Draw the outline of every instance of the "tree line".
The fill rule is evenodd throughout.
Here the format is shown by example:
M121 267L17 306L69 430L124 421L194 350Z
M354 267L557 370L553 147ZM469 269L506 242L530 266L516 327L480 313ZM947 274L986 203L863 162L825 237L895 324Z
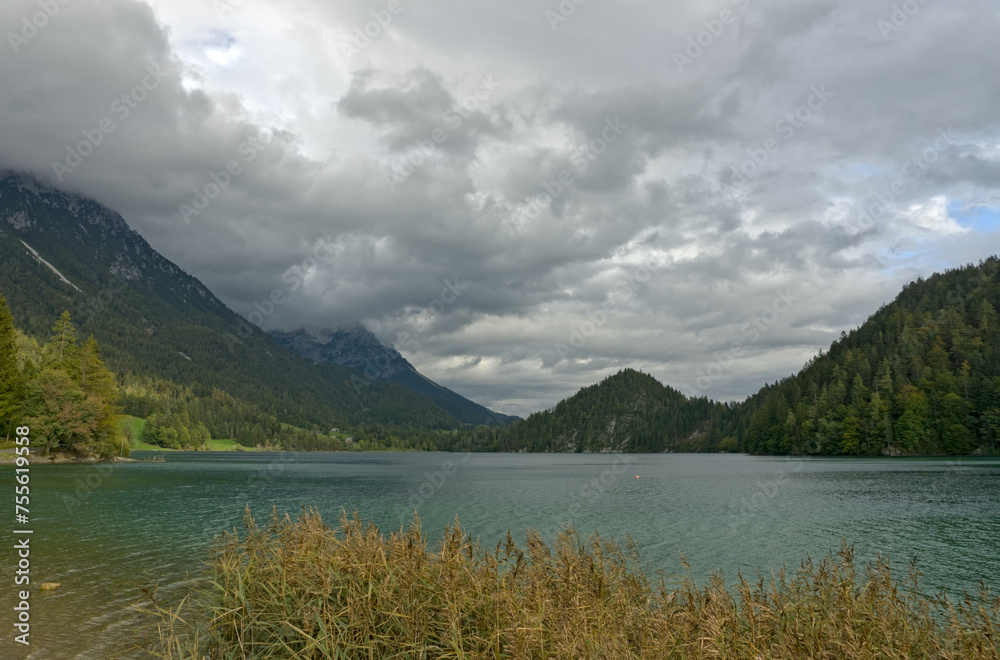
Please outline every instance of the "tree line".
M1000 261L996 257L907 284L896 300L877 311L859 329L841 335L828 352L816 356L799 374L766 386L736 409L724 425L745 452L772 454L959 454L1000 451L1000 324L996 308L1000 305Z
M767 385L741 403L718 403L703 397L689 399L645 374L626 369L544 411L504 429L491 431L478 447L496 451L740 451L758 454L838 455L953 455L1000 452L1000 263L996 256L907 284L895 301L882 307L859 328L842 334L826 353L822 351L797 374Z
M0 432L8 437L16 425L29 424L41 450L104 456L129 455L130 444L140 442L171 449L203 450L210 439L233 439L241 446L301 451L384 450L437 450L451 438L450 429L425 429L425 407L415 406L403 386L385 387L361 394L387 423L372 422L332 435L330 429L343 423L331 416L326 424L310 423L306 429L284 423L272 412L236 398L220 388L197 385L183 385L159 377L127 371L117 376L102 363L100 344L91 336L81 345L69 313L64 311L52 328L49 339L44 345L16 328L7 302L0 294ZM137 424L119 422L129 417L142 420Z
M68 312L64 312L52 327L49 339L44 345L16 330L5 298L0 294L0 424L8 441L14 424L29 426L38 448L45 452L59 451L79 455L99 455L107 457L128 454L129 448L118 427L118 391L114 376L104 365L99 344L91 335L81 346Z
M48 448L81 453L121 454L122 437L115 420L119 412L147 420L141 432L129 431L131 439L174 448L198 448L211 438L230 438L245 446L268 446L290 450L597 451L741 451L761 454L906 455L998 453L1000 444L1000 260L994 258L913 282L857 329L845 333L795 375L765 386L742 403L721 403L702 398L690 399L641 372L624 370L547 410L507 427L445 426L440 419L424 419L429 408L415 403L402 386L379 387L377 397L361 396L366 411L381 421L354 425L351 442L327 435L328 426L341 426L336 419L297 428L281 423L273 411L240 400L217 388L179 385L169 380L126 372L117 380L102 363L99 346L92 336L80 346L68 313L61 314L44 345L16 330L5 301L0 296L0 429L8 432L22 419Z

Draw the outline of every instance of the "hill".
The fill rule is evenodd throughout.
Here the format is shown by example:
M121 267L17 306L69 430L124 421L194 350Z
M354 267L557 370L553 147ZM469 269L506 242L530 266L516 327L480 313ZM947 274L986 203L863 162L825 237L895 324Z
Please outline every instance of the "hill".
M959 454L1000 451L1000 327L996 311L1000 303L1000 260L995 257L908 284L893 302L882 307L859 328L842 334L826 353L821 353L795 376L765 387L738 407L728 429L739 437L741 449L755 453L849 454Z
M198 419L214 437L277 438L284 422L304 429L356 428L369 447L386 440L395 448L452 449L469 446L504 451L743 451L774 454L893 455L993 453L1000 451L1000 260L996 257L909 283L897 298L811 360L799 373L764 387L740 404L687 398L649 376L628 369L582 391L553 408L504 428L479 429L474 436L445 432L464 425L505 419L422 377L400 354L359 329L328 332L318 340L302 332L278 335L279 343L231 311L198 281L154 251L120 216L93 201L42 186L28 177L0 175L0 293L7 297L14 320L22 330L43 342L62 310L69 310L82 338L92 334L100 343L107 366L128 384L123 399L127 413L144 417L154 413L183 433L185 415L169 410L176 402L193 411L206 410Z
M609 451L644 452L689 451L702 449L714 423L726 407L703 398L690 400L678 391L663 385L651 376L627 368L596 384L582 389L575 395L561 402L551 410L535 413L499 433L495 448L503 450L596 452Z
M724 404L689 398L645 375L627 369L579 392L551 410L535 414L491 437L489 448L512 451L741 451L764 454L862 455L953 455L1000 452L1000 325L996 309L1000 306L1000 259L994 258L909 283L893 302L882 307L859 328L842 334L827 352L821 352L797 374L765 386L742 403Z

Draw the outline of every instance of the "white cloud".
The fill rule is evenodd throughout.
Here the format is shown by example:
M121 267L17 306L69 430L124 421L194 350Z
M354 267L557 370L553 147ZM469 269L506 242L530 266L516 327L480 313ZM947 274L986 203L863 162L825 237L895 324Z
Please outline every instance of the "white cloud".
M742 336L742 326L773 302L777 290L792 290L799 301L713 382L709 396L741 397L784 374L891 298L908 278L985 256L997 235L964 228L948 215L948 200L997 205L1000 168L997 150L1000 58L988 0L929 4L887 42L876 27L886 8L857 0L804 4L781 0L750 2L694 63L678 74L671 57L728 3L587 3L553 33L538 3L409 2L369 44L348 56L343 45L385 4L319 0L240 3L222 15L202 0L74 0L19 52L0 57L0 165L52 177L52 163L111 111L109 106L156 62L167 72L162 83L63 184L115 207L163 253L200 278L237 310L247 314L325 236L338 248L311 267L308 285L270 321L283 328L367 321L386 342L415 329L420 337L408 355L427 375L504 411L526 415L624 366L642 367L670 385L690 384L714 353ZM241 141L275 131L277 138L195 222L183 224L177 207L239 151ZM415 154L436 128L447 135L393 193L386 184L387 170L400 155ZM570 359L557 360L554 347L612 299L616 308ZM447 119L486 79L501 83L456 125ZM35 1L9 0L0 7L0 25L15 30ZM426 313L449 277L469 287L440 313ZM884 214L858 232L859 213L898 183ZM944 128L959 136L922 168L907 164L931 147ZM785 122L823 85L833 95L796 125ZM629 127L597 154L587 151L615 119ZM646 283L630 279L649 258L660 264ZM758 167L744 182L732 177L749 158ZM551 201L543 197L564 172L571 175ZM541 198L529 216L514 213ZM628 300L619 300L622 280L630 287Z
M918 228L934 235L944 236L969 232L969 230L961 226L952 218L948 214L948 199L942 195L937 195L921 203L914 204L905 209L901 215L903 219Z

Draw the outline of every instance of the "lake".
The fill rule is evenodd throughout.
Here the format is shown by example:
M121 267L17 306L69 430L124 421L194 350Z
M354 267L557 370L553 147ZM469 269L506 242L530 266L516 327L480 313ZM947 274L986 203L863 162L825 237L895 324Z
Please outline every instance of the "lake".
M838 548L842 538L855 545L859 562L887 554L903 578L909 561L916 557L927 592L974 590L982 577L995 591L1000 590L1000 458L920 459L794 459L724 455L348 453L161 453L167 461L110 465L38 465L32 467L31 652L13 642L13 583L0 591L0 658L73 658L146 657L128 650L145 619L133 609L146 600L138 587L159 588L160 599L170 601L184 591L186 577L200 572L215 534L239 526L247 503L257 518L265 518L273 508L294 514L304 507L315 507L334 525L342 508L374 522L384 531L398 529L416 509L432 543L458 515L466 532L494 544L509 528L520 543L527 527L539 530L549 540L567 521L585 535L595 530L623 541L630 534L652 569L680 575L682 553L699 579L719 569L729 578L797 566L807 556L818 558ZM6 580L12 580L16 559L9 525L0 562ZM36 587L46 581L63 583L57 591L41 592Z

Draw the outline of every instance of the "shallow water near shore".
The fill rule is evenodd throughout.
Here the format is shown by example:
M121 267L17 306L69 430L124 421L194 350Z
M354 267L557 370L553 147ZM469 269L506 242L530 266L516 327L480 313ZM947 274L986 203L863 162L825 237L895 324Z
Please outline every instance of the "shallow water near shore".
M595 531L622 540L631 535L651 569L680 575L682 553L698 578L720 569L728 577L795 568L807 555L817 558L837 549L842 538L855 545L859 565L879 553L890 556L900 579L915 557L928 593L974 591L983 577L996 593L1000 588L1000 458L916 459L794 459L724 455L292 453L163 453L166 462L93 465L39 465L31 467L31 645L28 649L13 642L15 551L0 552L0 565L11 586L0 591L0 658L67 658L147 657L128 648L141 640L138 628L147 621L134 607L147 601L139 587L159 587L158 598L167 603L185 591L187 577L199 574L216 533L239 526L246 504L260 520L274 508L294 515L304 507L316 507L332 526L343 508L375 523L386 533L408 523L415 507L432 544L458 515L464 531L492 545L509 530L520 543L527 527L539 530L548 540L567 522L584 535ZM39 592L41 582L62 582L57 591ZM5 547L14 545L8 526Z

